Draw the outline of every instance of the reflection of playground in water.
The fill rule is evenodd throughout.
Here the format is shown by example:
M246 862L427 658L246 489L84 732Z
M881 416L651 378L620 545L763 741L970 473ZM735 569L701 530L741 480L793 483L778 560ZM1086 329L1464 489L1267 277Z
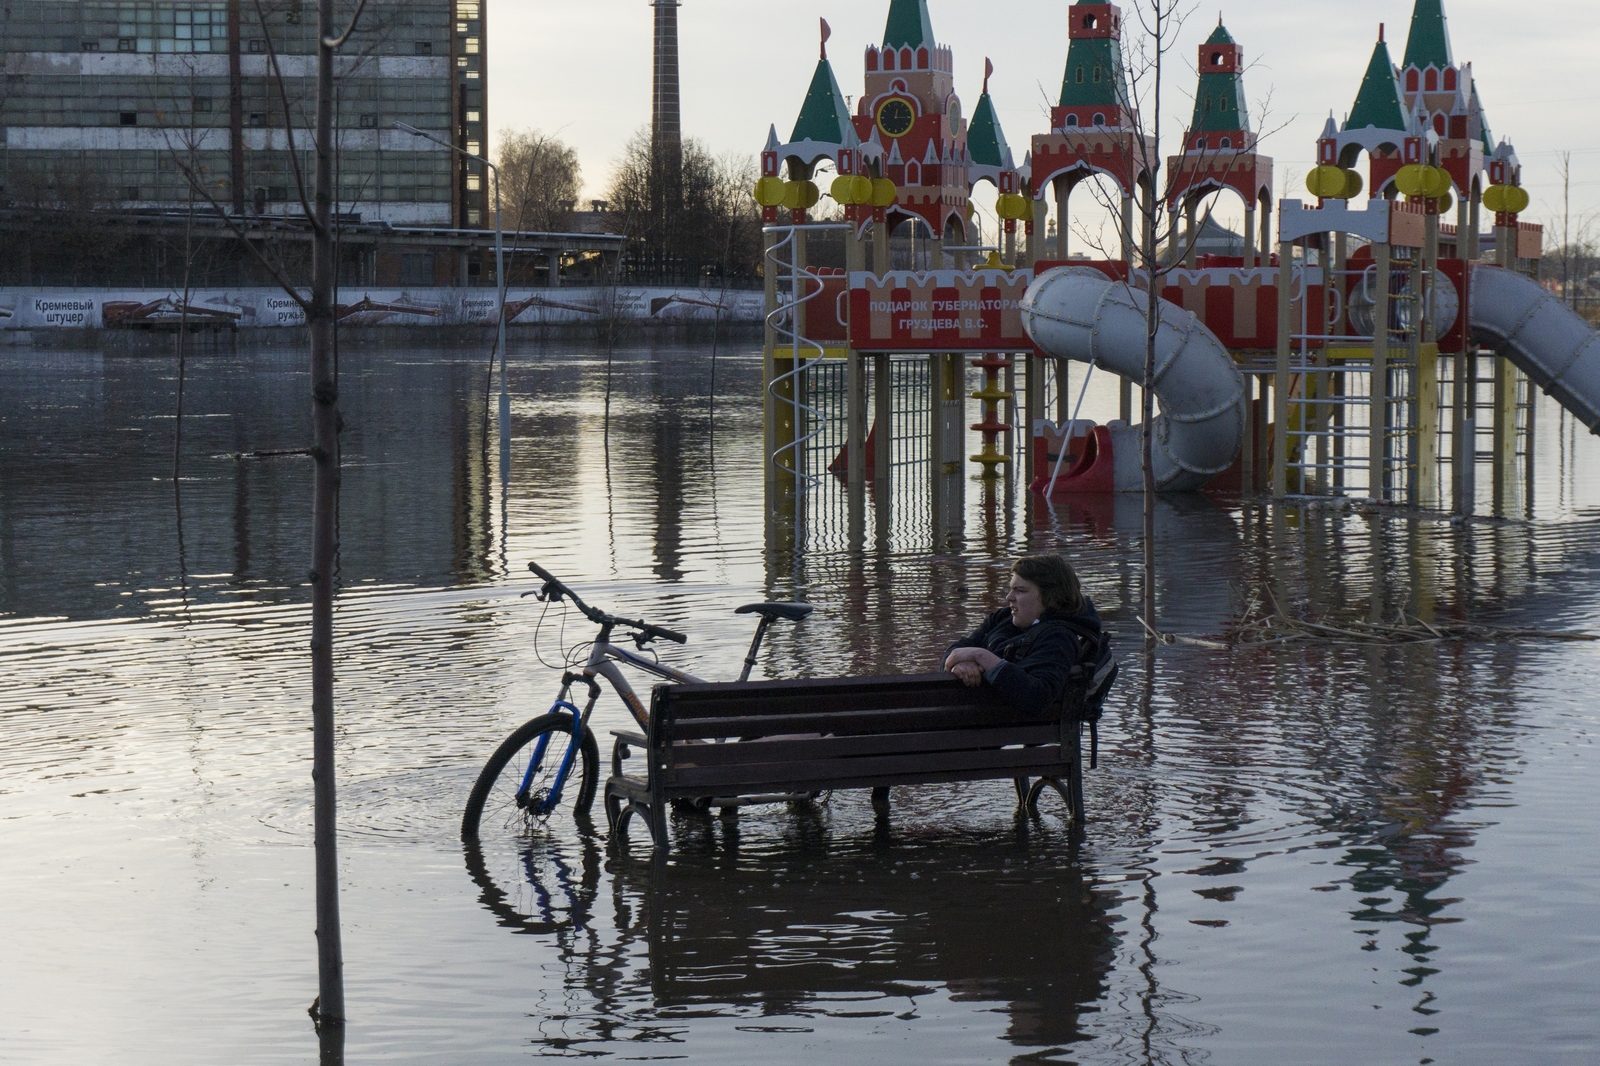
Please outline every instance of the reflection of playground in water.
M538 836L515 858L467 853L468 871L481 890L479 900L504 928L552 936L563 956L566 989L594 995L597 1028L624 1014L645 1025L641 1012L722 1009L742 1015L755 1007L761 1016L916 1019L918 999L943 990L955 1003L993 1003L1009 1020L1004 1039L1025 1048L1060 1048L1086 1039L1081 1015L1104 994L1115 951L1108 902L1080 876L1067 835L1023 820L1012 835L940 832L926 839L891 840L886 834L830 841L826 808L796 809L779 841L764 832L759 847L741 847L737 822L706 818L680 821L671 861L612 856L607 864L616 941L593 926L604 844L588 831L577 840ZM640 945L648 962L648 976L631 972ZM618 1002L640 993L648 982L649 1004Z

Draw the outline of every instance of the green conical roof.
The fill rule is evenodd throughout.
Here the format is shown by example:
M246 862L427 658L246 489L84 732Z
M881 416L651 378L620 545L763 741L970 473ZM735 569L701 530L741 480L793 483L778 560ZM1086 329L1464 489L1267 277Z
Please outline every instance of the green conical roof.
M1080 38L1071 40L1059 102L1059 106L1128 106L1128 97L1119 42L1108 38Z
M934 46L935 42L926 0L891 0L883 43L884 48L898 48L904 46L915 48Z
M979 99L969 124L967 144L971 163L978 166L1003 167L1009 148L989 95L986 91Z
M1344 125L1344 130L1359 130L1369 126L1390 130L1403 130L1407 129L1406 112L1386 43L1380 40L1375 47L1356 100Z
M791 137L791 142L810 140L830 144L844 143L846 129L851 123L849 112L829 62L825 59L819 61Z
M1416 0L1410 26L1402 68L1416 67L1422 70L1431 65L1440 70L1453 66L1446 15L1443 10L1442 0Z
M1251 130L1241 73L1207 72L1203 69L1199 76L1194 109L1190 127L1191 131ZM1221 23L1208 39L1206 44L1234 44L1233 40Z

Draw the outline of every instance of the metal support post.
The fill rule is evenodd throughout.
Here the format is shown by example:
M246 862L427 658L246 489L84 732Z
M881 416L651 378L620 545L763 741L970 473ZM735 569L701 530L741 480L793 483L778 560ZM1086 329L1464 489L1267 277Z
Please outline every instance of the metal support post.
M1369 480L1369 497L1379 500L1387 500L1388 476L1388 457L1390 447L1388 349L1390 337L1389 324L1389 289L1391 250L1386 241L1373 244L1375 264L1375 278L1373 292L1373 338L1370 389L1369 431L1370 435Z
M1280 260L1277 289L1278 323L1276 361L1274 380L1272 480L1272 492L1275 497L1282 497L1287 493L1289 454L1288 424L1290 384L1291 328L1292 243L1284 242L1279 245Z

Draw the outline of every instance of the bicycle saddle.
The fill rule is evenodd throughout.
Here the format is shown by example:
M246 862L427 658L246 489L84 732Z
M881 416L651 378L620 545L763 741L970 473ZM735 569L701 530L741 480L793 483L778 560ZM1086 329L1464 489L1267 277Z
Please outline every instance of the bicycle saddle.
M768 619L779 618L791 621L801 621L814 611L813 605L793 602L764 602L743 605L735 609L735 614L759 613Z

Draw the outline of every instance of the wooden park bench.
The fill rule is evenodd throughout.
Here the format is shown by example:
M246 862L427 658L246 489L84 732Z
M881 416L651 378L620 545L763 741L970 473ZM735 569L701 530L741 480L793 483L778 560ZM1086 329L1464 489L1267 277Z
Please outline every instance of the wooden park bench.
M1035 813L1042 788L1054 788L1065 801L1075 826L1084 823L1080 725L1062 705L1031 712L1015 711L988 686L969 688L945 673L923 675L660 685L653 692L648 736L619 730L603 798L612 840L622 839L629 816L637 812L649 826L656 849L667 847L667 810L675 799L722 807L783 800L830 790L868 788L880 817L887 817L890 786L998 779L1016 781L1019 807ZM633 748L647 756L643 776L623 772Z

